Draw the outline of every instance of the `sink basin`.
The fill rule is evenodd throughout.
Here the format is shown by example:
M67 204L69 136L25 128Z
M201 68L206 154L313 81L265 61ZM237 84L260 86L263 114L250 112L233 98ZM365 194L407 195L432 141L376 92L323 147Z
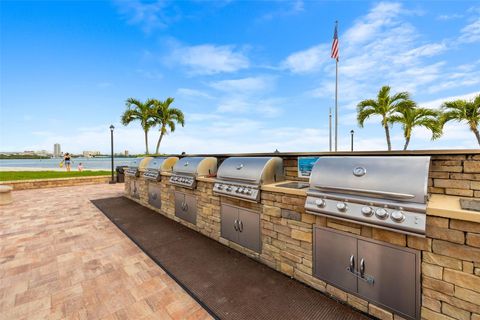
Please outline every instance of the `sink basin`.
M296 189L302 189L307 188L309 187L309 183L305 182L287 182L289 183L285 183L276 185L278 187Z

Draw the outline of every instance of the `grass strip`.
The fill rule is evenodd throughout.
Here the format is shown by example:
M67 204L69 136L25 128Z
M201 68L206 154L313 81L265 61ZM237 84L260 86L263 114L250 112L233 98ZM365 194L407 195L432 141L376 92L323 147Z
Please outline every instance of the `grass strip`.
M60 178L86 177L91 176L98 176L109 175L112 173L109 171L81 171L83 172L75 171L68 172L64 171L0 171L0 181L25 180L51 179Z

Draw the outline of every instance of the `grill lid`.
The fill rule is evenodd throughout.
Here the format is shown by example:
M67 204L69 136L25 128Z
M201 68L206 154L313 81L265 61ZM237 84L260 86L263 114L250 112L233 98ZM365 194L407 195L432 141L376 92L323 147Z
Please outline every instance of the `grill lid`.
M225 159L218 169L217 178L220 180L224 180L248 183L258 185L271 183L282 180L284 179L283 166L283 160L279 157L232 157Z
M128 168L144 169L149 163L153 158L151 157L144 157L142 158L136 158L132 160L129 164Z
M178 160L178 157L154 157L148 164L146 168L148 170L153 170L161 172L167 171L171 171L174 165Z
M179 175L200 176L214 175L217 171L217 159L214 157L185 157L176 162L173 168L173 174Z
M350 194L369 197L388 199L396 201L411 202L426 204L427 199L427 191L430 157L398 157L320 157L314 165L310 179L310 186L315 189L325 192L343 194Z

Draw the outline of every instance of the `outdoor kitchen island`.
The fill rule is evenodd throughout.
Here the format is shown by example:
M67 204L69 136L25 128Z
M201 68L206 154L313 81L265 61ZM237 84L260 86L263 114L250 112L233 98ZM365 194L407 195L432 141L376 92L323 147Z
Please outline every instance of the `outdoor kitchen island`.
M480 319L480 213L459 208L457 195L471 199L480 197L480 153L471 151L445 154L438 152L412 153L403 155L430 155L431 159L428 183L431 198L427 208L426 225L426 238L327 217L305 213L306 188L299 189L279 187L292 180L306 181L296 175L297 155L274 154L283 158L286 177L286 181L261 186L261 199L259 203L221 196L213 193L214 178L197 177L197 188L193 190L184 190L169 183L171 173L163 173L159 182L147 181L140 177L127 177L127 182L131 179L136 179L140 197L134 200L160 213L245 254L275 269L334 297L360 310L382 319L419 318L418 314L411 316L392 313L393 308L380 299L366 298L354 290L347 290L341 285L334 285L315 277L314 235L320 230L342 237L356 243L361 242L413 254L420 261L413 260L409 270L418 270L418 274L411 275L419 287L413 290L420 295L413 300L419 302L415 307L424 319ZM221 237L221 204L257 212L259 216L261 247L259 252L245 248L237 243ZM175 217L174 191L190 193L197 198L197 219L195 225ZM160 185L162 203L161 210L148 205L148 186L151 182ZM396 287L382 289L384 295L395 295ZM346 156L367 155L373 154L345 153ZM127 197L130 183L125 183ZM344 268L349 266L348 258Z

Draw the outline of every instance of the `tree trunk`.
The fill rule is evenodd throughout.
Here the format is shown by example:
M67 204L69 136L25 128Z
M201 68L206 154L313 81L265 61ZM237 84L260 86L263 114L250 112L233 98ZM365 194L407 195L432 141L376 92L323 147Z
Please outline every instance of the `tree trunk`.
M160 130L161 133L156 146L156 154L160 153L159 152L159 148L164 135L164 128L166 127L162 126L162 128Z
M144 130L145 138L146 153L147 155L149 154L148 143L148 130Z
M384 123L387 123L385 124L384 125L384 126L386 137L388 149L388 151L391 151L391 147L390 134L388 124L384 119Z
M407 150L409 144L410 138L410 136L406 136L408 137L405 137L405 142L404 149L402 150Z
M473 128L472 130L474 133L477 139L479 146L480 144L480 134L478 129L477 128Z

